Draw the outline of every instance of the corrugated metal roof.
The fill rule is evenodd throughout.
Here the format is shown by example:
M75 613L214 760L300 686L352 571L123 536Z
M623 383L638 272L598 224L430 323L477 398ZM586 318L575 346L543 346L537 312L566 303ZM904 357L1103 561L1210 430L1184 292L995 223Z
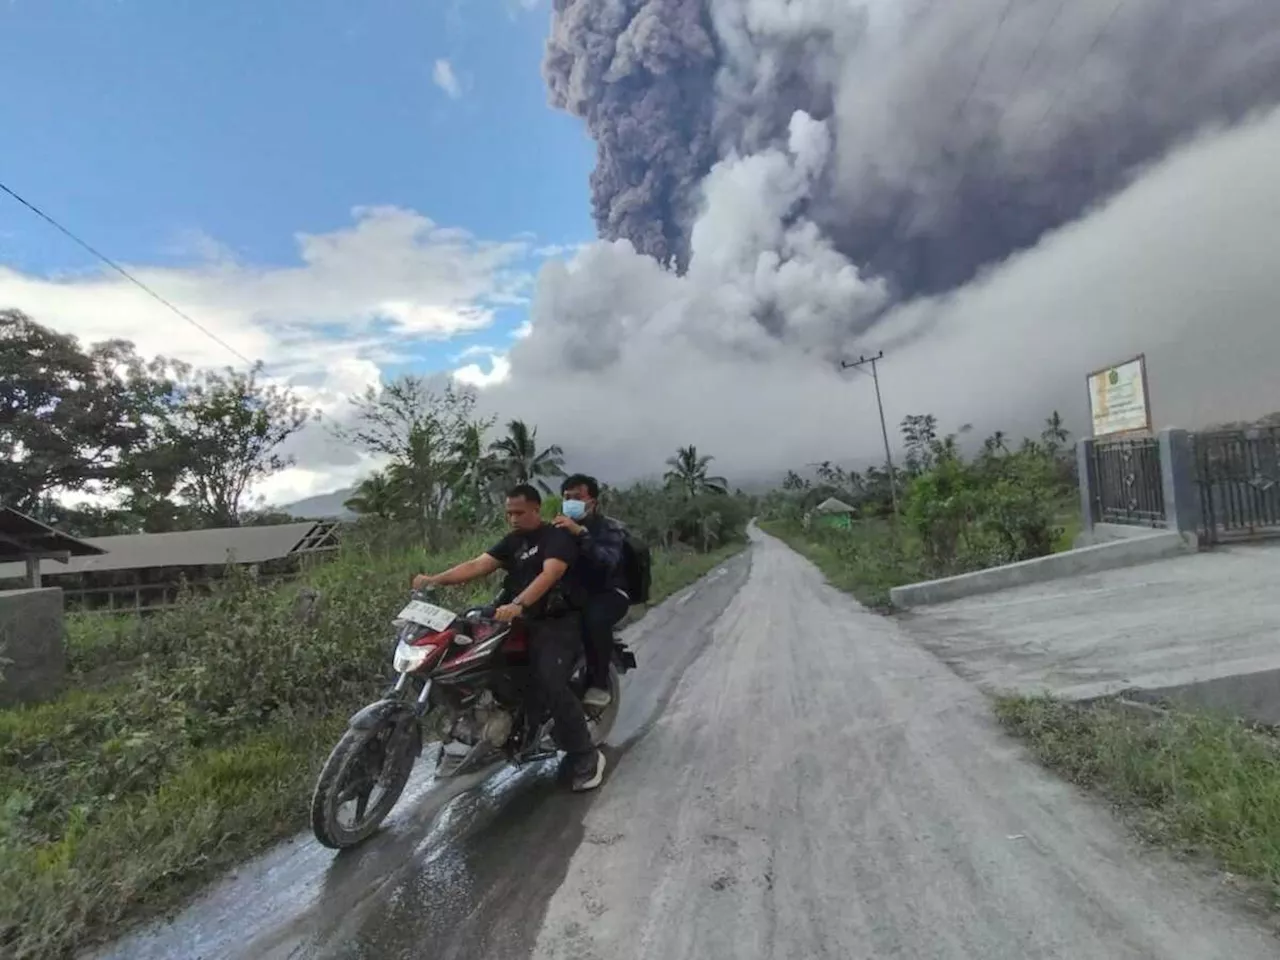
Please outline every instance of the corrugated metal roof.
M67 553L74 557L95 555L103 552L101 548L63 533L11 508L0 507L0 558L8 559L13 558L24 559L29 556L56 553ZM21 566L25 574L25 563L13 566Z
M825 500L814 509L821 513L856 513L856 508L836 498L832 497Z
M314 521L289 524L214 529L158 534L144 534L90 538L86 542L105 551L105 555L72 558L66 565L48 561L42 562L42 574L49 577L61 574L186 566L222 566L230 561L241 564L257 563L288 556L318 526ZM24 564L0 564L0 580L13 579L25 575Z

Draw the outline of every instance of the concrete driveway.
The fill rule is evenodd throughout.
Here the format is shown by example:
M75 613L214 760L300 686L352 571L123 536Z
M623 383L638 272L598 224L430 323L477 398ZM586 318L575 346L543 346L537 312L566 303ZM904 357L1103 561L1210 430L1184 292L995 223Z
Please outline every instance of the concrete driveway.
M1023 587L914 610L899 617L906 631L965 677L991 692L1046 692L1082 699L1134 687L1151 689L1280 669L1280 543L1233 546L1134 567Z

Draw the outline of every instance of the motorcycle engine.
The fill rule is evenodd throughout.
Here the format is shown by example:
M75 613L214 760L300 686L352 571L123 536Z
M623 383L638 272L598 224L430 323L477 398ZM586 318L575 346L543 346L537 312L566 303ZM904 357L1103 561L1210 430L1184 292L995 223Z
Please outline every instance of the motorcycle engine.
M481 695L474 709L475 720L481 737L496 749L505 745L511 734L513 726L513 718L510 712L500 706L487 689Z

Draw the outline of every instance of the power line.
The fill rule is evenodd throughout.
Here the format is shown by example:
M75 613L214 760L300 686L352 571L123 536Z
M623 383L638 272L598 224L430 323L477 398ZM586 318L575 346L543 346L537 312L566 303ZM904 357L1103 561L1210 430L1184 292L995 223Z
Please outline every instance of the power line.
M1004 24L1012 10L1015 0L1008 1L996 25L989 35L987 47L974 74L971 84L963 99L958 104L953 119L953 123L960 118L976 90L985 71L995 46L996 40L1000 34Z
M0 181L0 191L8 195L32 212L157 301L249 366L254 366L252 361L206 327L134 276L113 260L79 237L48 214Z
M1121 10L1128 0L1117 0L1109 15L1096 34L1081 60L1076 72L1080 72L1096 50L1104 36L1109 30ZM1043 125L1061 100L1066 85L1060 85L1055 96L1049 103L1041 117L1037 129Z

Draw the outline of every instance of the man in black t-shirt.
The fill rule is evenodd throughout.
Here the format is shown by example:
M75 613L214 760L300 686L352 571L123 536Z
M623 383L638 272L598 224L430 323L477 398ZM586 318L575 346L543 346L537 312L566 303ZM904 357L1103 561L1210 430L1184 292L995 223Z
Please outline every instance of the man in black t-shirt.
M414 579L414 587L458 585L505 570L503 601L494 617L506 622L522 616L527 623L535 700L531 706L536 717L547 710L555 722L553 730L558 746L566 752L575 791L598 788L604 776L605 755L593 746L583 707L568 683L581 645L582 632L578 581L571 569L578 556L578 546L572 536L541 520L541 497L536 488L524 483L512 489L506 497L506 513L511 532L483 554L437 575L420 575Z

